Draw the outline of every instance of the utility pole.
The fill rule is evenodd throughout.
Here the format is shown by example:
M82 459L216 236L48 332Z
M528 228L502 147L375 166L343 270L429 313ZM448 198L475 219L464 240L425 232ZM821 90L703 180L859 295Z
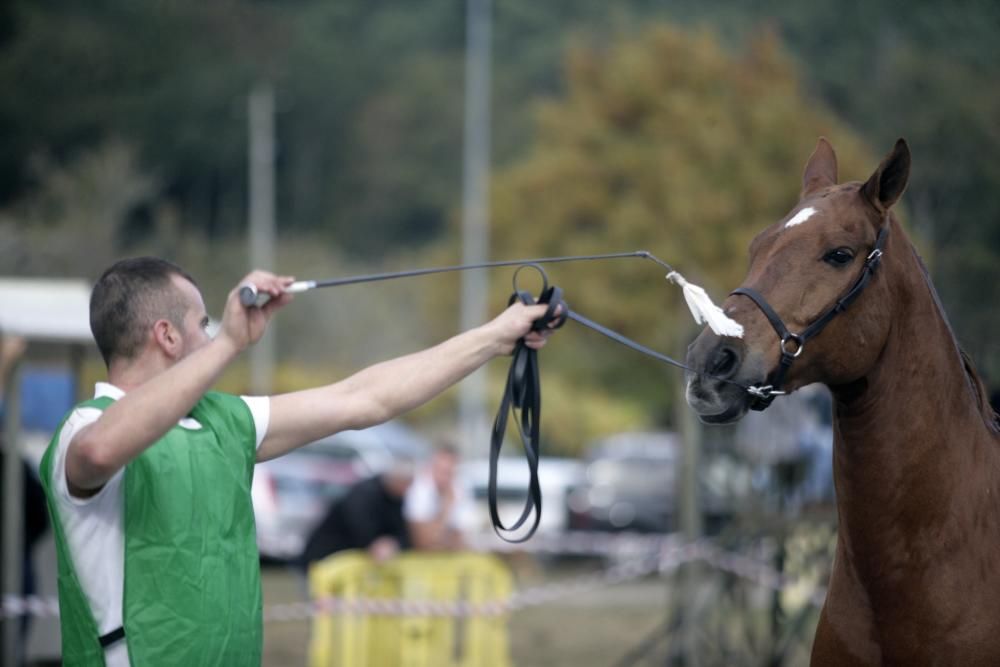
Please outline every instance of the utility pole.
M3 426L4 464L2 485L3 493L3 549L3 573L2 590L3 596L21 597L22 593L23 561L23 520L24 510L23 495L24 477L21 453L20 430L20 374L18 362L16 360L9 373L3 393L5 400L5 418ZM2 619L3 626L2 649L0 665L18 665L23 656L24 646L20 638L21 620L20 616L8 616Z
M269 83L255 85L248 98L248 117L249 149L248 153L249 191L249 258L251 267L275 271L275 153L274 92ZM250 391L258 396L272 393L275 351L275 333L270 326L262 339L252 347L250 355Z
M490 115L491 85L491 0L467 0L467 16L463 169L462 240L462 264L487 262L489 254L489 194L491 131ZM460 385L459 410L462 455L471 456L479 444L484 442L488 431L485 411L486 383L486 369L479 369ZM487 317L488 275L485 271L468 271L461 274L460 330L465 330L482 324Z
M676 414L682 446L682 455L677 477L678 524L685 542L694 542L700 539L703 533L703 521L698 479L699 475L699 460L703 443L703 434L701 425L686 402L686 383L682 375L677 396ZM697 645L699 629L689 609L697 607L702 569L696 562L689 562L682 565L678 572L679 584L673 594L679 596L673 603L679 630L680 651L674 664L680 664L686 667L696 667L700 664ZM678 358L683 358L686 350L682 344ZM692 336L685 336L684 340L690 340Z

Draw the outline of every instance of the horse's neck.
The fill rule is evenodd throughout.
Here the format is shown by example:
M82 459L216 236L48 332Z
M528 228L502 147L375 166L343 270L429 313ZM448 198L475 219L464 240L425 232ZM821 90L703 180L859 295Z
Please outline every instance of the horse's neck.
M898 226L894 226L893 260L885 266L885 279L890 281L893 316L891 331L878 363L864 379L852 386L836 389L834 470L842 537L878 560L880 548L911 556L913 548L936 548L915 538L933 524L960 521L971 512L954 512L956 506L994 502L988 495L996 492L1000 461L997 445L985 423L952 333L916 255Z

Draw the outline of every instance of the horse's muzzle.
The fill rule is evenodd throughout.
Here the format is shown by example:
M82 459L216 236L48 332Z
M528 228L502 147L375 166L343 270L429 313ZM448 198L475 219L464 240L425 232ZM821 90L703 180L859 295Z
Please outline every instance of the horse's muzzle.
M747 369L745 361L745 349L741 341L730 338L720 338L707 329L689 346L686 362L688 367L686 397L689 405L705 424L723 424L737 421L744 416L749 408L751 398L741 384L745 384L742 377Z

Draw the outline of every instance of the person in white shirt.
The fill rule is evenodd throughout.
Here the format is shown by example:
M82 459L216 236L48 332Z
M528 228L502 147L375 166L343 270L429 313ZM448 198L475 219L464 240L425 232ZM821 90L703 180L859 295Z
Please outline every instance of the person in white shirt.
M460 481L457 476L459 457L458 451L450 446L440 446L434 450L429 461L417 475L406 496L404 504L404 515L408 523L413 548L420 550L444 551L459 550L465 547L463 533L468 530L475 516L475 509L470 491Z

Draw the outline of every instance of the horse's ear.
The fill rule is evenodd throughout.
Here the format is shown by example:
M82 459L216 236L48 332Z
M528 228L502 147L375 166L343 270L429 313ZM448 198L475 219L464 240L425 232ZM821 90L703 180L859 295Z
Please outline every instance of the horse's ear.
M883 160L877 169L862 187L861 194L881 213L886 213L902 194L906 187L910 169L911 157L907 142L901 138L897 140L892 150Z
M837 160L835 152L832 146L825 137L820 137L814 151L808 160L803 175L803 183L801 196L804 197L820 189L837 184Z

